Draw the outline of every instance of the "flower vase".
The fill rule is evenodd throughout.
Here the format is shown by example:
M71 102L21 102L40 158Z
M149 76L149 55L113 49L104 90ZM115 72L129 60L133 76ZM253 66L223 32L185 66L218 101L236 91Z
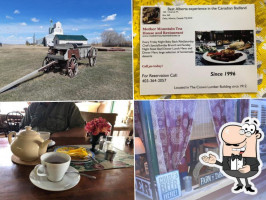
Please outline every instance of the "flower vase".
M97 135L91 135L91 137L90 141L92 145L92 148L90 150L93 152L95 152L95 148L96 146L99 142L99 140L101 136L105 137L105 133L100 133Z

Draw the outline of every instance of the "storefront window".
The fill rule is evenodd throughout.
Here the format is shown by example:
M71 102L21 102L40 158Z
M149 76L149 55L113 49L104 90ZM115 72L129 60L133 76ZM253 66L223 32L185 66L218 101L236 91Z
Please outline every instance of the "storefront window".
M199 195L204 196L207 188L215 191L221 189L221 184L224 187L232 184L231 180L227 178L220 172L220 168L216 166L210 167L202 164L199 160L199 156L204 153L211 151L218 155L218 160L223 160L220 156L220 149L219 130L225 123L232 122L241 122L244 118L249 116L258 118L261 123L261 129L266 133L266 100L246 100L248 99L228 100L223 99L221 100L209 100L169 101L150 101L150 109L153 128L153 132L145 131L148 134L153 134L155 147L154 149L150 149L150 151L156 151L158 162L159 173L154 175L156 177L169 174L178 170L178 181L182 187L178 198L195 197ZM146 183L150 184L149 188L155 187L157 196L160 185L158 182L154 183L150 182L151 178L151 173L147 173L147 169L144 163L149 161L149 153L144 156L136 155L136 177L143 177L139 181L139 189L143 188ZM266 138L260 144L260 156L262 161L266 163ZM144 119L139 118L138 123ZM138 112L141 112L140 106ZM140 184L143 179L143 185Z
M249 113L250 111L250 116L256 118L260 120L261 126L261 128L265 134L266 132L266 100L250 100L250 108ZM264 139L260 142L260 157L263 163L266 163L266 138L264 135Z

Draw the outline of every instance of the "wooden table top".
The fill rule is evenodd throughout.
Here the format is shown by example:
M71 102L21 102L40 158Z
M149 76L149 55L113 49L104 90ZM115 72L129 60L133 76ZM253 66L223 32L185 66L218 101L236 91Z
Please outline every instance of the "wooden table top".
M111 169L98 171L83 172L90 175L97 176L96 180L91 179L81 176L80 182L73 188L66 191L54 192L42 190L31 183L29 177L30 172L33 170L34 166L25 166L14 164L11 160L12 153L10 150L10 146L8 143L7 138L0 138L0 199L3 200L23 199L21 200L40 199L44 199L48 200L55 199L62 199L66 200L71 199L75 199L79 200L86 199L95 199L99 200L114 199L120 200L128 199L126 200L134 199L134 168ZM89 144L88 140L83 138L52 138L56 143L56 145L68 145ZM133 154L133 148L121 144L117 146L114 143L114 146L128 153ZM114 139L122 140L120 136Z

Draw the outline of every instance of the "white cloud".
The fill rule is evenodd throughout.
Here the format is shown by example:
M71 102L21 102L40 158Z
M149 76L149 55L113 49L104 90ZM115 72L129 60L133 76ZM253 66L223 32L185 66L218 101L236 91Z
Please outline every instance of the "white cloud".
M19 10L15 10L14 13L15 14L20 14L20 11Z
M117 15L118 14L113 14L111 15L110 15L103 19L102 21L111 21L115 20L115 19Z
M72 28L73 31L78 31L80 29L76 28Z
M128 24L132 24L132 21L129 21Z
M104 30L108 31L113 31L115 29L111 28L109 28Z
M101 40L101 37L95 37L90 39L93 41L97 41Z
M40 29L39 26L35 25L30 25L24 26L20 24L22 23L11 23L7 24L0 24L0 28L1 32L0 36L9 35L19 34L20 35L27 34L24 38L28 36L29 35L33 34L34 32L37 33L44 34L44 37L46 33L47 35L47 31L48 27L44 26L43 29Z
M14 35L6 36L1 36L0 34L0 41L6 44L25 44L26 37Z
M100 25L103 27L107 27L111 25L108 24L107 24Z
M126 35L126 32L124 31L120 33L123 35Z
M41 29L43 29L43 26L38 27Z
M39 22L39 19L38 19L34 17L35 18L31 18L31 21L34 22Z
M7 19L13 19L13 17L7 15L6 18Z
M28 25L24 22L20 23L21 26L26 26Z
M126 39L131 40L132 38L132 36L126 36Z
M26 37L27 41L28 40L32 39L32 37Z
M123 28L123 31L131 31L133 29L129 28Z

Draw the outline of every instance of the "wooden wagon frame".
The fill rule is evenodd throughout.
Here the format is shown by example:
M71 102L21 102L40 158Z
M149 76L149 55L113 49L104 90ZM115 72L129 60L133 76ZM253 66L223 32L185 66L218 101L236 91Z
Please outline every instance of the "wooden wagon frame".
M89 66L93 66L96 64L97 50L96 48L89 45L67 44L59 44L52 47L48 50L48 53L43 62L43 66L45 66L53 62L53 64L48 66L43 69L43 71L47 72L53 70L61 70L63 74L67 75L71 78L77 75L78 71L78 60L80 60L88 58L88 64Z

